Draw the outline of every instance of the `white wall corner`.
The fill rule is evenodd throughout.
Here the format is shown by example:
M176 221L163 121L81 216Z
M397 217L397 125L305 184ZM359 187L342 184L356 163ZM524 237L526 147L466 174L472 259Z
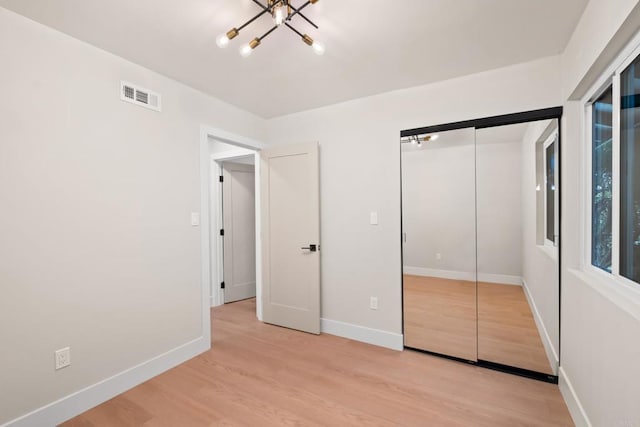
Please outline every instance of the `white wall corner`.
M101 381L44 406L2 425L1 427L49 427L57 425L86 411L142 383L210 349L211 345L210 340L202 336L200 337Z
M328 334L350 339L399 351L402 351L404 347L403 339L403 335L343 322L322 318L321 321L321 332Z
M559 387L562 395L566 403L572 418L577 427L591 427L592 425L565 371L561 366L559 372Z

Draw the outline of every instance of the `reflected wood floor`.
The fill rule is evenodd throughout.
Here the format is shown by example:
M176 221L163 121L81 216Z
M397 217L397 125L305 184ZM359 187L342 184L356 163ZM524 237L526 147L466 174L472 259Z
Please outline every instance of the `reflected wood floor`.
M531 309L521 286L506 285L478 282L478 358L484 360L522 368L542 373L554 374L539 334Z
M409 275L404 275L403 286L404 321L404 342L406 346L452 356L467 360L476 361L478 352L477 347L477 320L476 281L455 280L432 277Z
M64 426L274 426L290 425L311 426L427 426L536 426L573 425L557 386L410 351L398 352L325 334L315 336L257 322L255 315L255 300L247 300L213 309L213 349L67 422Z

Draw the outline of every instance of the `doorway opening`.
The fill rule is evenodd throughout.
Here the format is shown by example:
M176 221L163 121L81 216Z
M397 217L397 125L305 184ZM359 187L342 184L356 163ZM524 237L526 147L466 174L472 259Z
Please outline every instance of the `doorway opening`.
M218 212L218 217L222 219L219 231L219 237L222 241L221 261L222 271L221 289L223 298L222 303L226 304L256 297L256 242L255 223L256 219L255 204L255 155L248 155L241 157L216 161L220 171L219 180L220 192Z
M208 307L215 307L230 301L256 297L256 317L262 321L261 289L262 285L261 251L260 184L260 150L265 146L261 142L213 128L203 126L201 130L202 246L203 282L207 284L206 298ZM223 185L227 187L227 205L225 208L225 193ZM206 330L210 328L210 317L207 316ZM233 265L239 263L241 267L234 270ZM225 210L233 215L227 215L225 226ZM226 174L228 175L226 184L223 178ZM238 171L242 169L247 171L242 174ZM227 261L227 267L225 272L225 257ZM237 196L229 200L233 194Z

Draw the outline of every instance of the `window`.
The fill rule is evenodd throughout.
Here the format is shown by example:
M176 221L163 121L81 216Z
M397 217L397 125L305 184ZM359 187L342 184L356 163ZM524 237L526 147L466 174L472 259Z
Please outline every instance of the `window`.
M640 47L635 54L617 64L617 69L611 68L611 77L600 83L601 90L595 94L587 104L588 129L590 136L590 176L589 207L590 221L588 227L590 243L588 259L592 266L611 275L618 283L640 292L640 275Z
M556 242L556 205L557 207L556 198L556 147L557 133L555 133L544 143L544 178L545 182L544 191L544 218L545 244L554 246Z
M592 184L591 248L591 264L608 272L612 271L612 171L613 165L612 156L613 94L611 85L594 103L592 109L592 161L591 180Z
M640 142L640 92L640 57L634 60L621 74L620 115L620 259L620 275L640 283Z

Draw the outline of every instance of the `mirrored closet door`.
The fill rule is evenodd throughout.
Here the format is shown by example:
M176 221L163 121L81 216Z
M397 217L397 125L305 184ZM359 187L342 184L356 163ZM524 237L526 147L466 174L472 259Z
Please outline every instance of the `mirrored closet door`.
M557 368L552 348L557 348L558 334L552 337L548 331L558 331L559 307L557 232L558 226L556 180L557 122L549 120L478 129L476 133L477 256L478 300L478 360L554 376Z
M552 381L557 376L559 345L559 263L558 119L548 119L505 125L489 125L438 132L423 132L405 136L401 140L402 177L403 287L404 338L406 347L464 360L484 366Z
M477 360L476 257L475 188L475 128L467 128L431 135L422 135L407 139L402 143L403 241L403 270L404 332L405 346L468 360Z

